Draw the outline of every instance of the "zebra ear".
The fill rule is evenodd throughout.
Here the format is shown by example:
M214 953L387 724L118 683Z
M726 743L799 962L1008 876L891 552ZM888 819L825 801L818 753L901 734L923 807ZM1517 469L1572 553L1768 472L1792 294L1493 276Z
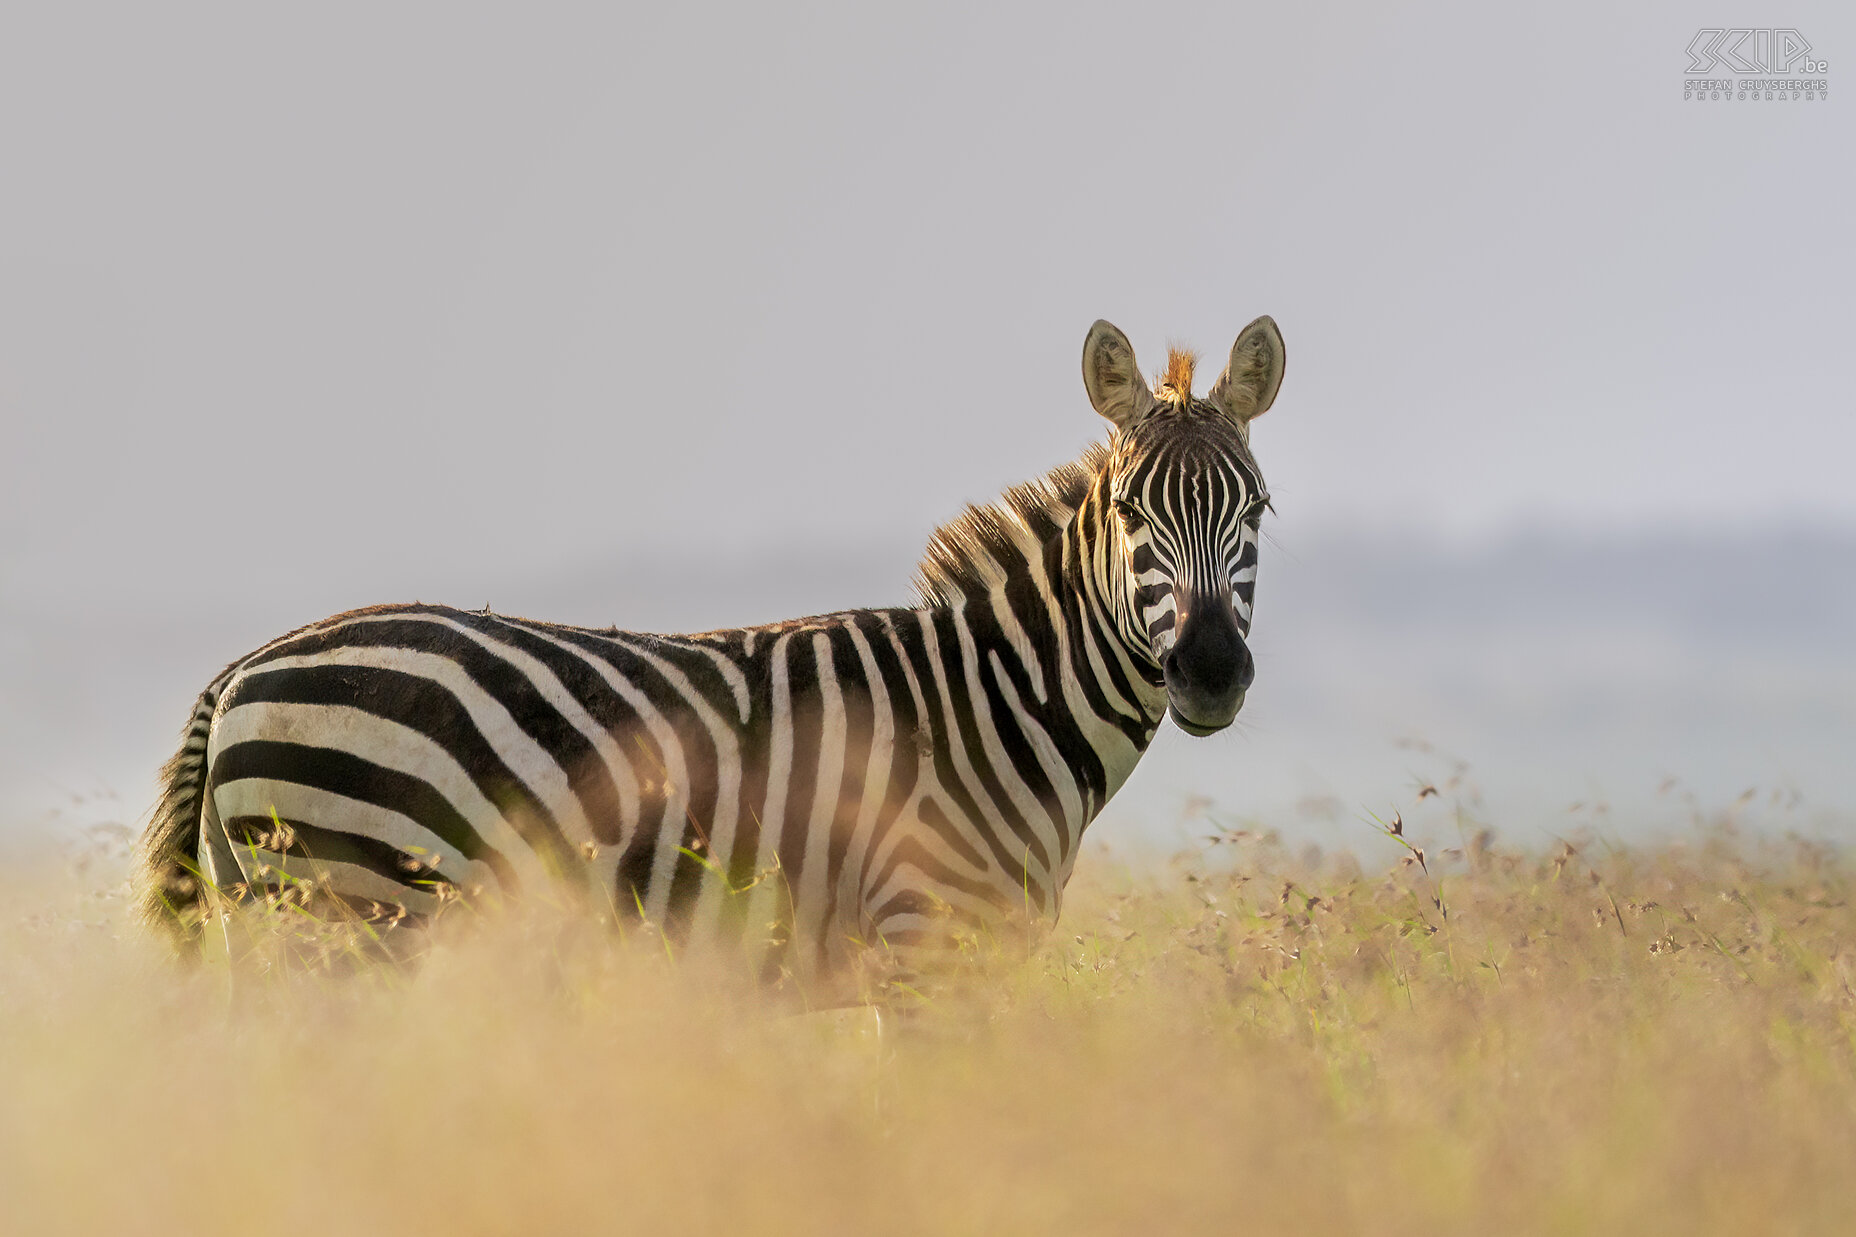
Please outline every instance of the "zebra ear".
M1083 355L1083 376L1088 397L1095 410L1122 431L1138 423L1156 406L1156 401L1141 377L1131 344L1120 330L1105 320L1097 320L1086 337Z
M1267 411L1276 397L1284 371L1286 355L1282 337L1272 318L1266 315L1256 319L1242 331L1233 346L1228 365L1208 393L1209 399L1242 426Z

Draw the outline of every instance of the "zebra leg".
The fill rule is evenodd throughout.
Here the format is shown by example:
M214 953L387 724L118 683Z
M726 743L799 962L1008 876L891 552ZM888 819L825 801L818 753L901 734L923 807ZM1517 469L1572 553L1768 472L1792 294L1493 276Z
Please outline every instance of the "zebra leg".
M985 930L929 891L909 890L888 899L880 915L871 924L872 957L866 961L866 984L881 1002L898 1009L930 1003L954 986L958 973L971 970L974 959L984 954Z

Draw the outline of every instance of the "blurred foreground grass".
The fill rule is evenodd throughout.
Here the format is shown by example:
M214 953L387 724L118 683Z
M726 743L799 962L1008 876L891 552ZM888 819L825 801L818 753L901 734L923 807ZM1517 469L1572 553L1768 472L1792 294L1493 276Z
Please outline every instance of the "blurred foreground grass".
M1202 854L1143 870L1086 855L1057 933L1028 960L1000 958L902 1032L859 1013L777 1018L714 974L589 926L539 914L452 934L415 975L263 976L231 1000L222 970L169 966L130 928L98 868L13 874L0 941L0 1232L13 1233L1334 1233L1844 1233L1856 1231L1856 923L1848 857L1817 845L1713 836L1690 844L1520 853L1479 838L1418 864L1389 840L1353 856L1293 858L1271 840L1230 831Z

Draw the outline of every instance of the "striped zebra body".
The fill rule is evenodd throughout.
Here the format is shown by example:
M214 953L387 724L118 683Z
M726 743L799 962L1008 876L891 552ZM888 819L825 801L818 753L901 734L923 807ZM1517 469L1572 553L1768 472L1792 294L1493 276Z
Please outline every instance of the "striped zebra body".
M1084 358L1092 402L1118 425L1114 441L938 531L920 578L920 606L840 612L761 627L674 637L594 630L429 605L387 606L338 615L285 636L231 665L201 695L142 850L148 910L168 920L204 896L196 881L250 895L284 880L308 880L345 904L424 917L452 896L523 896L542 886L576 888L683 941L736 943L758 953L763 972L809 979L841 973L859 951L879 944L906 955L942 951L957 932L1055 920L1084 829L1131 773L1169 708L1189 730L1225 724L1193 691L1221 675L1239 703L1250 673L1246 631L1261 486L1239 417L1188 392L1169 400L1101 389L1119 354L1102 359L1099 323ZM1194 680L1176 652L1201 646ZM1225 642L1190 642L1218 623ZM1117 396L1140 408L1124 425Z

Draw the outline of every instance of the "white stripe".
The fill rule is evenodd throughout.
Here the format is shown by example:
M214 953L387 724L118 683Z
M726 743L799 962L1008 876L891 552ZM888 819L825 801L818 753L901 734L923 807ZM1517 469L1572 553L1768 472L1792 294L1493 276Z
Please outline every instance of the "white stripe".
M749 895L744 942L757 970L766 956L768 924L791 902L784 874L776 870L779 840L784 823L786 797L793 761L790 674L786 656L794 633L786 630L777 637L770 652L772 713L769 746L766 796L759 829L754 876L758 881Z
M1006 826L1003 816L984 789L968 757L947 675L947 659L953 652L941 650L931 612L917 615L933 677L933 706L942 723L945 754L949 757L966 796L978 805L984 817L982 821L966 822L964 813L951 804L944 804L946 815L957 825L968 824L974 833L975 848L985 859L990 870L995 860L980 828L1002 841L1009 852L1020 843ZM962 612L965 602L953 612L957 631L965 632Z
M832 891L834 916L830 921L840 936L850 933L862 935L860 885L864 862L891 779L895 775L896 745L896 717L882 673L866 637L854 624L848 630L862 665L873 709L873 730L858 815L844 855L837 888Z
M214 804L222 822L241 817L268 817L273 809L282 820L315 823L319 827L365 839L374 839L417 856L436 856L439 875L463 888L482 883L486 888L500 887L491 866L481 860L471 860L408 817L384 808L313 787L261 779L242 779L214 788ZM233 841L229 846L251 879L247 858L250 848ZM430 879L429 873L407 872L404 881ZM384 884L396 889L404 882L394 877L384 877ZM310 847L309 861L321 862ZM380 898L377 891L365 896Z
M593 718L546 664L525 651L441 614L420 614L418 619L461 634L487 653L511 665L598 753L618 787L623 815L628 819L636 818L637 789L630 770L606 729ZM560 805L550 802L570 843L576 846L599 840L564 770L560 770ZM398 621L411 615L366 616L358 622ZM561 769L552 754L534 744L534 751L543 751L549 764ZM536 630L511 623L510 628L540 635ZM624 811L630 791L630 811ZM568 648L562 641L550 641Z
M1071 827L1067 832L1064 849L1070 850L1085 821L1082 799L1078 789L1076 773L1064 760L1054 740L1038 720L1028 714L995 650L992 654L993 671L1010 708L1018 719L1042 770L1058 794L1060 815Z
M1018 774L999 734L982 677L987 669L976 647L966 621L964 607L955 615L955 625L963 662L966 668L965 679L973 716L986 757L1011 806L1028 827L1045 853L1045 864L1036 879L1047 879L1062 850L1061 842L1046 810L1032 794ZM1004 822L1004 812L999 811L1001 841L1022 853L1014 856L1029 868L1031 862L1030 849ZM983 801L998 809L990 795L982 792Z
M684 637L664 638L664 643L701 655L721 676L735 698L739 722L744 726L751 720L751 697L747 680L739 666L724 650L711 648ZM699 694L691 686L687 692L693 699ZM683 677L681 669L674 669L679 678ZM641 650L635 650L642 656L650 657Z
M543 880L547 870L533 849L500 810L484 796L465 770L439 745L426 736L400 724L348 706L256 702L227 709L215 725L211 759L235 743L256 740L288 742L345 752L428 783L449 803L489 847L505 857L524 883ZM290 817L305 823L357 833L366 831L346 827L353 801L342 797L328 805L338 813L330 819L308 814ZM416 834L386 833L375 835L397 847L403 841L431 849L440 844L429 831L413 823ZM266 779L244 779L227 786L268 787L278 796L296 784ZM221 814L268 815L270 802L232 814L222 808ZM216 790L215 804L224 802Z
M253 675L277 669L341 665L397 671L433 682L451 693L465 709L476 728L507 766L552 813L564 836L574 844L592 839L592 833L565 772L550 753L525 732L506 706L473 680L458 663L440 654L392 647L347 646L310 654L281 657L248 669Z
M659 674L705 730L716 756L715 804L710 820L696 822L707 847L710 862L728 853L740 814L742 762L737 733L714 709L679 666L644 649L632 639L613 637L614 643L633 654ZM691 799L693 787L684 752L684 737L640 687L625 681L638 702L635 707L664 755L667 800L654 855L647 915L658 922L667 914L676 865L682 856L685 825L693 819ZM706 876L700 883L695 928L700 928L702 916L724 893L721 880ZM745 692L745 678L736 672Z
M813 798L804 846L804 861L796 900L793 950L791 956L796 973L803 980L812 977L817 959L815 947L826 917L828 852L838 812L846 754L848 721L829 637L823 630L813 634L812 643L821 698L819 753L814 775Z
M432 914L441 905L437 896L428 890L400 884L367 868L343 862L283 856L268 851L234 846L235 860L239 867L239 880L259 886L283 883L260 879L257 874L258 867L269 866L298 881L313 881L342 896L398 905L415 914ZM218 887L230 882L230 874L218 874L215 866L213 880Z

